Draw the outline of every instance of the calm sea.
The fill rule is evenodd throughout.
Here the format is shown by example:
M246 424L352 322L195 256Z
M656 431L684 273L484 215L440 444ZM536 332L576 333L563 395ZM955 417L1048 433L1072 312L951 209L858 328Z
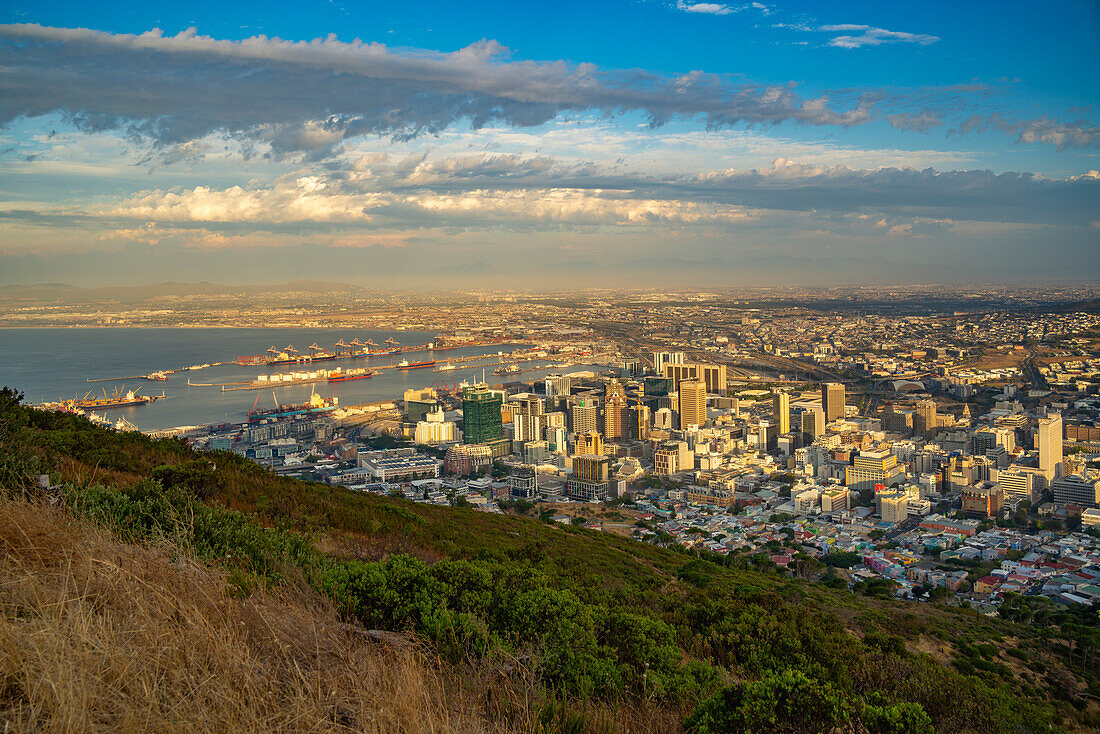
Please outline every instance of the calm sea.
M314 342L331 351L336 341L372 340L381 346L390 337L405 345L423 345L435 336L429 332L321 329L141 328L89 328L81 329L0 329L0 383L25 392L25 401L35 403L83 396L90 390L112 393L116 386L149 395L164 393L168 398L141 406L104 411L111 419L123 416L143 430L243 419L258 396L261 407L274 405L272 390L222 392L219 387L190 387L186 382L219 383L253 380L260 374L287 372L304 368L225 365L179 372L162 382L131 378L156 371L184 368L198 364L233 361L240 355L264 354L269 347L292 345L303 351ZM278 388L277 399L285 404L307 400L312 388L325 397L335 396L344 405L399 398L407 388L430 386L436 380L473 382L482 378L482 368L467 369L437 373L429 369L409 371L386 370L371 379L334 383L325 382ZM498 345L449 350L432 354L421 352L321 363L325 368L374 366L435 358L441 364L452 358L511 351L512 346ZM510 379L530 380L555 370L537 370ZM96 378L128 378L88 384ZM493 378L488 367L489 383L506 378Z

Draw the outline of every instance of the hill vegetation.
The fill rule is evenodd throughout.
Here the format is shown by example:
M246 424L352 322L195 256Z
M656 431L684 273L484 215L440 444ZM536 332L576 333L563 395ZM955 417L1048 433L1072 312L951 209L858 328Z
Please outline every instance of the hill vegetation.
M75 416L29 410L7 389L0 394L0 483L6 489L3 514L4 568L1 717L22 729L67 728L69 703L52 703L41 660L62 671L68 656L92 666L78 677L82 715L113 728L162 707L200 680L215 690L246 688L253 709L233 708L242 718L211 721L212 705L172 708L178 725L227 730L250 717L280 728L296 710L309 728L339 730L665 731L714 732L1024 732L1085 730L1097 726L1096 611L1035 610L1024 600L1009 605L1008 618L988 618L966 609L859 596L755 566L747 559L709 557L533 519L425 505L280 477L231 453L196 454L180 442L98 428ZM156 625L184 625L204 653L171 659L147 653L131 686L126 659L158 638L112 634L132 623L134 613ZM76 593L114 567L109 585L120 600L150 594L147 608ZM368 692L335 662L351 655L374 674ZM237 683L234 667L277 671L268 687ZM213 667L220 645L240 649L236 661ZM51 474L53 489L36 490L34 476ZM268 625L249 638L250 619ZM301 627L302 639L279 636ZM149 580L137 567L159 569ZM49 658L40 647L54 639Z

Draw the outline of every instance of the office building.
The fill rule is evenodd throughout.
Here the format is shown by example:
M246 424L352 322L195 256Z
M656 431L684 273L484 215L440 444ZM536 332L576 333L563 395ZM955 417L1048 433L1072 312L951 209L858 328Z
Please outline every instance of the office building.
M514 428L513 441L537 441L542 439L542 423L541 419L543 415L544 405L542 398L532 394L528 394L515 398L511 402Z
M908 512L909 496L906 492L897 491L893 492L881 492L876 499L880 504L881 508L880 513L883 522L894 524L898 524L904 522L908 519Z
M512 473L508 478L509 490L510 495L514 498L521 499L531 499L537 496L538 489L537 472L528 470L528 471L519 470Z
M962 510L966 515L990 518L999 516L1004 503L1004 493L1002 487L996 484L990 485L979 484L974 486L962 488Z
M673 391L672 379L661 376L646 376L643 380L643 391L646 396L659 397L666 396Z
M845 388L843 384L839 383L823 383L821 386L821 401L826 423L830 423L836 419L845 417Z
M938 416L936 404L934 400L928 399L919 401L916 405L912 420L914 433L930 441L936 435L938 424Z
M599 432L595 431L591 431L584 434L576 434L575 447L574 455L602 455L604 452L604 443L603 438Z
M707 421L706 406L706 384L701 380L685 380L679 383L678 410L680 418L680 428L685 429L691 426L703 427Z
M436 392L432 387L422 389L410 389L405 391L403 396L408 422L414 424L425 420L426 414L434 412L439 408Z
M654 352L652 355L655 373L662 376L665 364L684 364L684 352Z
M627 412L627 402L624 388L618 380L612 379L607 385L605 393L604 424L604 435L609 440L617 440L626 437L629 416Z
M416 424L414 435L414 443L432 445L456 441L456 426L453 422L445 421L443 412L439 410L428 414Z
M573 473L567 484L567 493L572 499L585 502L595 502L607 499L611 473L611 461L609 457L598 455L578 455L573 458Z
M1063 430L1061 414L1052 414L1039 420L1036 432L1036 444L1039 454L1039 465L1048 481L1052 480L1062 475L1063 447Z
M700 380L704 382L708 392L724 396L726 394L727 378L726 365L720 365L697 363L686 363L684 364L666 364L663 369L663 376L672 380L672 389L677 389L680 382L686 380Z
M824 431L825 420L823 411L819 409L804 410L801 414L801 428L803 436L803 441L808 445L813 443Z
M1074 504L1084 507L1097 507L1100 503L1100 480L1079 475L1069 475L1052 481L1050 487L1056 502L1063 504Z
M599 429L599 414L598 399L586 396L576 398L571 410L572 432L578 435L595 431Z
M904 468L898 465L898 457L886 449L862 451L854 460L853 465L846 468L846 484L853 492L861 492L865 490L874 490L878 484L888 487L903 483L905 478Z
M502 391L491 390L484 382L463 388L463 441L467 444L497 443L505 441L501 412L504 396Z
M790 401L789 396L786 392L778 391L773 398L773 416L780 436L790 432Z
M569 376L556 373L548 374L544 379L545 394L547 398L564 397L568 397L571 393L571 379Z
M630 421L630 433L629 438L636 440L648 440L650 436L651 419L650 418L650 408L642 404L638 404L630 407L629 411Z

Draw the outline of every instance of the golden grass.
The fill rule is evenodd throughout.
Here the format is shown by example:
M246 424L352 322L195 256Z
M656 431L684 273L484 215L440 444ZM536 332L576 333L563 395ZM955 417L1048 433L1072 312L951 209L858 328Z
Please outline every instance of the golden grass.
M448 682L430 656L410 641L396 645L368 641L309 591L292 590L276 594L256 590L247 600L229 597L225 573L199 564L170 548L148 549L122 544L101 530L78 523L62 510L4 499L0 503L0 726L5 731L68 732L92 731L225 732L267 731L464 732L503 728L452 702Z

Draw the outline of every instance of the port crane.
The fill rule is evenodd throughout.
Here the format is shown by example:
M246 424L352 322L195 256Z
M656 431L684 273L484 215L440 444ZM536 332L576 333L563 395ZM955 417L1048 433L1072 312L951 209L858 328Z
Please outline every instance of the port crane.
M386 339L384 343L387 344L395 345L399 345L400 343L391 337Z
M346 349L350 350L354 343L350 344L346 343L342 338L334 344L334 348L337 354L341 354L341 350Z

